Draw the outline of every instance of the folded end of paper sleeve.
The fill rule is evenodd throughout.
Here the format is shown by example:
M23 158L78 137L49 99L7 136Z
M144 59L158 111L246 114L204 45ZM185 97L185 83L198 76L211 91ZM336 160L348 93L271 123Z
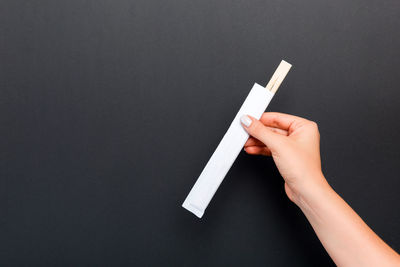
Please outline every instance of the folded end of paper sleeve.
M182 205L182 207L186 209L191 212L199 218L201 218L202 217L204 213L204 209L201 209L192 204L188 203L190 202L185 201Z

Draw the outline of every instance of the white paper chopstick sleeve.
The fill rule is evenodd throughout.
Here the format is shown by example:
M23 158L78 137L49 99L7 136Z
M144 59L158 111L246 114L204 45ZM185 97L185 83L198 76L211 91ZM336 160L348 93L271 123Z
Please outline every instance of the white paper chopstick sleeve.
M259 119L269 104L274 94L259 84L255 83L249 94L234 119L229 128L197 180L184 202L182 206L193 213L200 218L202 217L206 208L243 147L249 136L247 132L242 128L240 121L240 117L247 114Z

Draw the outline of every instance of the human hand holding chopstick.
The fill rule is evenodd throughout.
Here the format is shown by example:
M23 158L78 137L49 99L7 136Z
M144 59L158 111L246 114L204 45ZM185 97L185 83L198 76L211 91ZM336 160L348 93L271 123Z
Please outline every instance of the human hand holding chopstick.
M330 187L321 170L320 150L319 146L320 138L317 124L306 119L286 114L267 112L258 120L246 115L241 118L241 122L244 128L251 136L245 144L244 148L247 154L272 156L277 167L285 182L285 190L288 196L303 212L309 221L321 242L335 263L339 266L400 266L400 256L375 234L346 202Z

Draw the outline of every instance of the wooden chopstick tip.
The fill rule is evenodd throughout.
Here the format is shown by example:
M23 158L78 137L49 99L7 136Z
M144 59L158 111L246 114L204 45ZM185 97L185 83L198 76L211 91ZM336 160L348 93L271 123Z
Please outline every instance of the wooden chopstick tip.
M284 60L281 60L280 64L282 64L289 68L289 70L292 66L293 65Z
M273 93L275 93L291 68L293 66L292 65L284 60L282 60L266 86L266 89L272 92Z

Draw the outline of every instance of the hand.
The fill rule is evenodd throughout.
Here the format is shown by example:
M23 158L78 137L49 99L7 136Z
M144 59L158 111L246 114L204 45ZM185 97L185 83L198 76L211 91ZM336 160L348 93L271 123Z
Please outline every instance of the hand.
M244 115L241 119L244 128L251 136L245 144L245 151L250 154L261 155L271 155L278 169L285 181L285 190L289 198L298 205L309 221L327 251L338 266L400 266L400 256L377 236L336 192L328 185L321 171L321 165L319 143L320 138L317 123L298 117L280 113L264 113L260 120Z
M286 114L267 112L258 120L250 116L243 116L241 120L243 127L251 136L243 147L248 154L272 156L275 163L280 173L285 181L285 190L289 198L296 203L303 190L308 190L321 185L328 185L322 174L321 168L320 151L319 145L320 137L317 124L306 119Z

